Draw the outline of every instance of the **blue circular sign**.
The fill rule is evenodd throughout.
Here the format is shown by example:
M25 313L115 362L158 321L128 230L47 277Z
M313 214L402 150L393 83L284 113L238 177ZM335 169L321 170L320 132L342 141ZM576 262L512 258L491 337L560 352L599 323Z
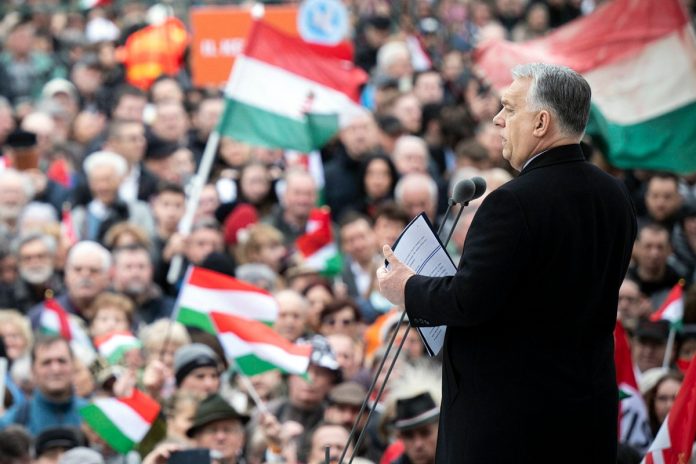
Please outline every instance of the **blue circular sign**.
M303 39L307 41L329 45L334 45L340 42L347 36L348 30L348 14L347 10L340 0L305 0L300 7L298 17L298 29Z

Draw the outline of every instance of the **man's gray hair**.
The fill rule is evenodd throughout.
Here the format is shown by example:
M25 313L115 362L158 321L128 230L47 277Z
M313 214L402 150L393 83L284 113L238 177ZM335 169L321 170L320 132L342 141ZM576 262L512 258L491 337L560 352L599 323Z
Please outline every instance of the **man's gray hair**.
M397 202L399 204L403 203L404 190L408 187L416 185L427 187L430 198L436 206L438 202L438 189L437 184L430 175L419 173L410 173L403 177L397 182L394 195Z
M108 166L114 170L118 176L122 177L126 175L128 171L128 166L126 161L121 155L108 151L99 151L91 154L86 158L83 164L84 170L88 177L90 176L95 167L102 166Z
M32 232L15 239L12 245L12 251L15 256L18 256L21 248L25 245L32 242L39 241L43 243L51 255L55 256L57 249L57 240L52 236L45 234L36 232Z
M567 67L541 63L534 63L515 66L512 71L513 79L529 78L532 80L527 97L527 103L530 110L537 111L544 109L549 110L557 119L560 130L566 135L581 137L584 133L589 117L591 94L591 89L587 81L578 73Z
M92 255L96 254L101 258L102 264L102 269L105 273L112 267L112 257L110 252L103 246L97 242L84 240L77 243L71 248L68 254L66 262L66 267L71 265L78 255Z

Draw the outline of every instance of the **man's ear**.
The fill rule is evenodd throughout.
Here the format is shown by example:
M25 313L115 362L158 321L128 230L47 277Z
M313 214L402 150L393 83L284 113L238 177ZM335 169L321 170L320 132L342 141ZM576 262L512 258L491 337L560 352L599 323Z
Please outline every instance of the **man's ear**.
M539 138L544 137L548 132L550 128L551 118L550 113L546 110L541 110L535 118L534 123L533 135Z

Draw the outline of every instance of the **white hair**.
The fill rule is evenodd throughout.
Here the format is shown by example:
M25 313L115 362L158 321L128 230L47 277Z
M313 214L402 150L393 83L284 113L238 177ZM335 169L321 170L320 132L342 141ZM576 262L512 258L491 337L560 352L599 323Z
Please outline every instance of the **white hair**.
M394 195L398 204L402 204L403 200L404 190L409 187L419 186L425 186L428 190L434 205L437 205L438 201L438 188L436 183L430 175L419 173L410 173L400 179L396 185Z
M17 238L13 243L12 250L15 255L19 255L19 250L25 245L31 242L38 241L42 242L52 256L57 252L57 240L53 236L40 233L34 232Z
M19 220L20 228L24 220L39 220L45 222L58 222L58 217L56 211L50 204L33 201L25 206L20 216Z
M377 55L377 69L383 72L395 61L399 58L404 57L410 59L410 52L406 43L402 41L391 41L381 46Z
M128 171L128 166L126 160L121 156L113 152L107 151L99 151L93 153L86 158L83 164L84 170L87 176L90 176L94 169L99 166L108 166L115 170L118 176L122 177L126 175Z
M428 147L425 141L420 137L412 135L403 135L398 137L394 145L393 152L393 157L395 161L401 154L403 150L411 145L417 146L425 156L427 162L430 157Z
M12 168L8 168L0 172L0 186L7 184L10 180L18 180L25 194L27 202L34 197L35 193L35 189L31 180L26 174L22 172Z
M68 254L66 262L66 267L69 267L77 257L79 255L90 255L95 254L99 256L102 262L102 270L105 272L111 268L112 264L112 257L109 251L100 244L94 241L89 241L85 240L77 243L71 248Z

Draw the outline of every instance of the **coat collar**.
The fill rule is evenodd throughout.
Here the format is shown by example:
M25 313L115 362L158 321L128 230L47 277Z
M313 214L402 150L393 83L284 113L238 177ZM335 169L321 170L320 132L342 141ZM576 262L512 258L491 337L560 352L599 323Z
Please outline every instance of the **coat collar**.
M585 161L585 157L579 144L571 144L551 148L541 154L534 159L521 171L520 175L523 175L532 170L543 167L571 162L576 162Z

